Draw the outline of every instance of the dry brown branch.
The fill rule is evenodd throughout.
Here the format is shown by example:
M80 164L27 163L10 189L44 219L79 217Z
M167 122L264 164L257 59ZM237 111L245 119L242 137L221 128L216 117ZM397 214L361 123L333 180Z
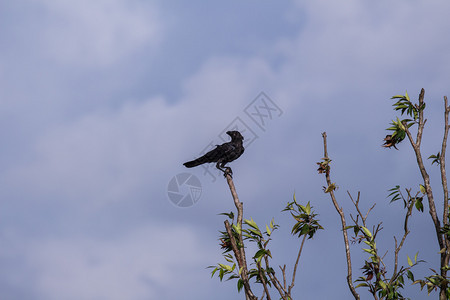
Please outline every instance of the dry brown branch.
M416 159L423 179L429 206L429 212L433 222L441 254L440 261L441 276L446 277L447 273L446 266L448 265L450 258L449 248L450 244L446 237L441 230L441 223L437 214L435 204L434 198L429 176L424 165L420 147L424 126L426 122L423 115L423 109L419 109L419 123L416 141L415 142L408 127L405 125L405 131L416 155ZM443 141L439 159L442 185L444 192L444 206L443 223L444 225L448 224L448 212L449 208L448 197L448 191L445 167L445 156L448 133L449 127L448 123L449 111L447 97L444 97L445 111L444 109L445 124ZM448 283L444 280L440 288L439 296L441 300L447 299L445 295ZM419 103L418 107L423 107L425 91L422 89L419 96Z
M286 287L283 288L280 282L276 276L275 275L268 272L269 273L267 273L271 281L274 285L275 287L278 291L283 300L288 300L287 296L285 295L287 294ZM265 259L266 269L269 269L270 265L269 266L269 261L267 256L265 256L264 259ZM285 280L285 274L283 271L283 276Z
M285 291L287 289L286 280L286 274L285 269L286 271L286 265L284 265L283 268L280 266L279 267L282 272L283 278L283 283Z
M330 193L331 198L336 210L340 216L341 220L343 236L345 245L347 265L347 283L351 292L355 299L359 300L360 298L359 294L356 291L353 285L351 260L349 244L347 231L346 226L345 216L342 208L340 208L335 197L334 190L330 189L329 193ZM328 161L327 142L327 137L326 132L321 133L323 137L324 151L324 159ZM330 177L329 169L325 172L327 185L329 188L332 184Z
M246 261L244 245L242 235L242 231L238 233L239 238L239 242L241 246L239 250L234 239L228 220L225 221L225 226L233 247L233 243L234 241L234 246L233 250L239 265L239 268L242 269L241 274L241 278L243 281L246 297L247 299L252 300L257 300L257 297L253 293L251 289L249 284L247 263ZM225 173L226 178L238 213L237 220L237 226L242 230L243 211L243 204L239 200L232 178L231 173Z
M430 178L428 174L424 165L422 156L420 148L424 126L426 122L423 116L423 110L420 110L419 115L419 123L416 142L412 136L412 135L407 126L404 126L406 133L415 153L420 172L424 181L424 187L425 187L429 205L429 212L434 224L435 230L439 245L441 250L444 246L444 241L443 236L441 232L441 226L439 218L437 214L432 190L430 182ZM423 105L424 101L424 95L425 91L422 88L419 98L419 107Z
M390 282L393 282L396 278L398 267L398 255L401 249L402 248L407 236L410 232L408 228L408 223L410 215L411 217L413 207L414 207L415 202L411 200L410 190L407 190L408 196L408 209L405 217L404 224L404 233L401 241L399 245L398 244L396 237L394 236L395 243L394 258L394 270Z
M449 125L448 123L450 108L448 105L448 101L447 96L444 96L444 104L445 108L444 113L444 118L445 122L444 133L440 155L440 166L441 180L443 189L444 201L443 224L449 226L449 209L448 188L446 175L445 160L446 151L448 134L449 130ZM450 251L450 242L448 239L444 239L447 251L441 254L444 256L443 262L446 267L449 263L450 257L449 249ZM447 269L441 269L441 275L446 277L447 273Z
M267 300L271 300L270 294L267 285L267 283L263 275L263 273L261 269L261 265L260 262L257 262L257 266L258 270L262 285L263 285L264 290L264 294L268 295L267 296Z
M293 272L292 280L291 284L288 289L288 293L290 296L292 288L294 287L296 274L297 269L299 261L302 251L307 235L305 234L303 237L299 251L297 257Z

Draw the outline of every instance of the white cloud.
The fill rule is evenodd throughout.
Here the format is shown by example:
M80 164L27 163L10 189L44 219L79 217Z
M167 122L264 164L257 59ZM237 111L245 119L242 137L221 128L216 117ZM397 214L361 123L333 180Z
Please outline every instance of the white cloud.
M156 166L160 166L165 163L163 158L173 146L160 141L170 134L169 121L178 118L181 112L173 109L166 105L162 99L155 98L141 103L128 103L119 110L106 110L87 115L76 121L50 130L38 140L35 150L37 158L34 162L15 168L9 175L12 182L25 184L36 193L63 195L65 200L84 199L91 203L103 203L107 201L120 199L144 182L151 180L148 176L156 176Z
M197 267L205 262L205 258L213 259L205 248L200 245L200 239L190 227L177 227L145 226L125 236L108 239L82 237L51 238L28 242L26 247L21 250L23 255L22 259L27 262L35 277L32 284L43 299L109 299L113 300L132 299L136 300L145 299L161 299L161 292L169 290L171 295L178 293L170 289L177 280L177 290L182 294L182 288L194 283L196 277L191 275L205 270Z
M372 121L381 105L375 105L387 92L386 86L394 86L402 92L407 82L415 88L421 83L434 84L440 89L448 88L448 75L443 72L449 61L447 33L450 25L445 15L449 4L422 1L390 3L389 8L357 1L342 2L324 1L307 2L301 1L307 19L296 37L255 52L251 58L212 54L193 75L173 84L183 86L182 96L170 105L161 97L150 97L139 102L125 99L122 106L89 112L77 120L71 120L36 137L36 147L30 149L30 162L24 162L2 178L6 189L22 189L26 186L27 199L36 196L76 203L79 207L102 206L111 201L129 201L129 195L144 185L154 194L162 187L154 182L167 182L172 168L181 167L182 155L193 155L231 121L263 89L287 112L279 122L277 145L268 143L246 158L246 162L257 159L261 169L255 168L250 171L278 176L282 169L283 177L302 178L301 188L311 184L311 179L298 173L297 163L307 165L311 157L320 152L320 129L341 130L345 135L339 151L334 153L338 158L348 153L348 142L361 144L360 137L374 139L367 127L377 127L378 123L359 125ZM168 236L189 236L188 241L178 241L192 254L196 248L188 242L196 239L190 231L184 232L178 228L160 235L155 234L160 228L143 228L130 236L112 241L95 241L90 238L44 240L31 246L30 263L40 271L39 288L50 299L67 299L66 295L74 295L74 299L138 299L158 292L151 289L152 284L169 289L169 281L181 277L170 270L177 262L174 244L164 239ZM112 64L146 43L158 43L161 31L157 12L140 10L136 1L56 1L44 0L52 18L45 34L49 48L58 60L74 63ZM274 186L257 180L251 173L247 194L264 193ZM203 268L205 259L189 256L201 273L208 273ZM275 68L263 53L273 54L280 60ZM343 130L345 126L351 127L352 122L356 123L351 132ZM273 149L277 149L278 157L272 160ZM358 103L358 110L347 103ZM348 163L355 164L353 154ZM370 88L378 95L364 91ZM349 98L342 97L344 91Z
M183 99L174 105L169 105L161 96L139 101L130 100L118 108L95 111L73 121L50 129L39 137L33 149L35 160L16 167L6 174L5 178L12 186L25 185L35 195L43 194L56 196L63 201L85 201L91 205L102 205L108 202L128 199L127 195L149 184L153 187L173 168L182 167L181 163L186 157L186 152L183 146L192 145L190 157L196 154L213 139L237 116L244 116L243 110L260 92L259 88L272 75L268 67L262 60L240 61L231 61L227 58L209 60L199 71L186 81ZM206 132L200 135L196 132Z
M162 37L163 26L160 14L156 6L152 3L139 1L117 0L82 0L78 1L62 0L58 1L50 0L33 0L43 5L46 9L43 32L45 47L51 57L65 63L88 65L102 65L114 63L118 59L132 53L145 44L157 46Z
M441 68L450 61L450 53L446 50L450 45L446 37L450 26L446 17L450 4L445 1L382 1L373 3L350 0L344 3L337 1L297 1L298 6L304 10L304 25L296 39L281 42L278 46L282 53L289 57L285 69L293 74L286 78L294 78L295 73L297 81L309 87L317 94L329 92L327 96L341 90L369 89L375 86L379 89L396 83L400 89L404 88L404 83L419 84L436 80L436 84L443 84L447 76ZM437 76L430 77L433 72Z

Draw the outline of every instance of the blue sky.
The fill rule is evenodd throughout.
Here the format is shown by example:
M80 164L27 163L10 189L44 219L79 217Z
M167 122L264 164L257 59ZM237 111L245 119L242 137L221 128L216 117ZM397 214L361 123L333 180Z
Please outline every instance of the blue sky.
M386 191L393 186L416 187L421 183L411 148L404 142L398 151L380 148L386 128L393 117L390 96L407 92L415 99L422 87L426 89L427 117L423 151L425 157L439 152L443 121L443 96L449 94L450 38L449 2L445 1L281 1L229 1L225 2L114 0L20 0L0 2L0 205L0 299L223 299L238 298L234 282L220 283L206 267L222 261L217 239L224 219L216 214L234 209L225 180L219 177L214 183L200 168L186 170L181 163L193 158L212 141L219 142L219 134L238 116L259 136L238 161L232 163L239 195L247 215L263 226L273 218L282 226L273 239L274 264L292 264L299 242L289 235L291 221L280 212L295 192L299 201L311 201L325 229L306 244L300 264L294 296L306 299L351 298L345 280L345 257L338 216L322 189L324 178L316 173L316 163L322 156L322 131L328 132L329 154L333 161L333 180L340 187L336 195L348 214L352 205L345 192L360 193L364 210L377 203L370 222L384 221L379 246L392 261L393 236L402 234L402 204L388 204ZM429 275L428 268L437 268L438 249L427 207L424 214L414 213L411 223L412 233L400 255L403 263L417 252L427 263L417 267L417 276ZM201 179L202 195L196 206L179 209L168 200L167 185L173 176L187 171ZM263 91L284 112L261 129L249 119L244 110ZM355 277L366 257L356 245L352 247ZM405 294L414 299L426 299L417 286L408 287ZM441 197L437 169L429 166L437 197ZM370 297L364 290L358 289L364 299Z

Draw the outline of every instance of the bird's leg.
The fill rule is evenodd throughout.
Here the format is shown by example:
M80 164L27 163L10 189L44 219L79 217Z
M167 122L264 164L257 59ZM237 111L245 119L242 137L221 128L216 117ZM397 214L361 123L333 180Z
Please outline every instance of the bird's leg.
M233 173L231 168L230 167L226 167L225 169L224 176L227 177L225 176L230 175L232 178Z
M232 171L230 167L225 167L224 164L219 161L216 165L216 168L222 171L224 175L225 178L228 175L232 176Z

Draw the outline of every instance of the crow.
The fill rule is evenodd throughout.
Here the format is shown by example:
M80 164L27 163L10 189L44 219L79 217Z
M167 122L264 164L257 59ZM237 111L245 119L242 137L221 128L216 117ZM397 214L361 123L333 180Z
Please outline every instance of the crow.
M231 137L231 141L220 145L216 145L216 148L215 148L204 155L192 161L187 162L182 164L188 168L191 168L205 163L209 163L216 162L216 168L224 172L225 177L228 174L232 174L231 168L225 166L226 164L235 160L241 156L244 152L243 141L243 137L239 131L227 131L226 133Z

